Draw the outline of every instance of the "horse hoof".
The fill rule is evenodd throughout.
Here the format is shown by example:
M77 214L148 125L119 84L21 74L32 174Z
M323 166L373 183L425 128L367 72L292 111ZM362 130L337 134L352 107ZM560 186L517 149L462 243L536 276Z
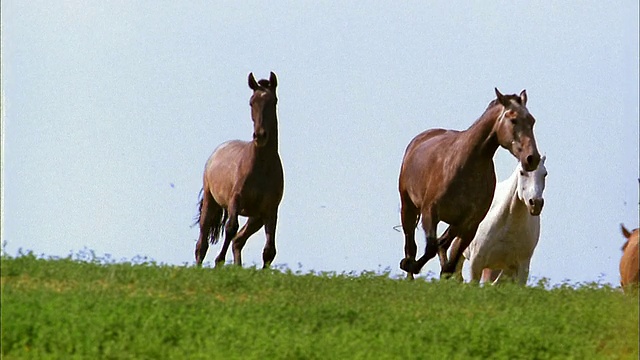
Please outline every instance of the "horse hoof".
M415 270L417 270L415 264L417 263L413 260L408 258L405 258L401 260L400 264L400 268L408 273L414 274L418 274L420 272Z
M405 258L401 260L399 265L400 269L405 271L408 272L409 272L408 268L409 268L408 264L411 260L407 258Z
M455 272L456 268L456 265L457 264L448 262L443 266L441 268L440 276L443 277L443 276L447 277L451 277Z

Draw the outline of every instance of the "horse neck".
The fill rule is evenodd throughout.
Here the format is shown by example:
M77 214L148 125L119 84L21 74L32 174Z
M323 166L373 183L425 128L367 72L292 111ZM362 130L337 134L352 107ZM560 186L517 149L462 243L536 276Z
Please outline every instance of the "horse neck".
M523 199L518 196L519 178L519 173L522 169L518 166L507 181L509 182L509 192L510 196L509 207L509 212L513 219L528 219L529 211Z
M479 119L475 122L466 130L462 132L466 144L470 147L468 148L478 150L474 153L492 159L499 146L495 129L497 123L502 112L502 105L494 105L487 109Z
M509 178L503 181L499 182L496 186L494 194L494 198L493 203L500 207L499 212L504 216L508 216L512 212L515 205L518 200L517 191L518 180L517 179L517 173L514 172Z

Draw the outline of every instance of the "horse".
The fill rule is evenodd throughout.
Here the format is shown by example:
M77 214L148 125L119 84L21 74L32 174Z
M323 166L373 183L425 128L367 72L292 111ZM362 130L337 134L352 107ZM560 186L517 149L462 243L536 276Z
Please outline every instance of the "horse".
M399 267L406 272L409 279L418 274L424 265L438 253L441 257L441 277L452 275L460 257L475 235L477 228L489 209L493 196L496 180L493 157L499 146L509 150L520 162L526 171L532 171L537 168L540 158L533 131L535 120L526 107L527 99L526 89L518 95L504 95L495 87L496 99L491 101L485 111L468 129L460 131L438 128L425 131L419 134L408 144L402 161L399 179L399 190L401 202L401 223L405 237L404 256ZM416 261L415 229L421 217L427 242L424 255ZM439 240L436 235L437 225L441 220L450 226ZM452 247L452 258L446 262L446 250L457 235L462 240Z
M269 80L256 81L253 73L249 73L248 84L253 93L249 102L253 124L253 141L232 140L218 146L207 160L203 176L203 186L199 203L199 214L197 220L200 227L200 233L195 251L196 265L201 266L210 243L215 244L224 231L224 243L215 261L216 266L223 265L229 245L233 241L233 250L234 264L242 266L241 252L248 238L264 226L266 241L262 256L264 268L268 268L276 255L275 239L278 208L282 198L284 189L284 173L278 150L278 130L276 109L277 101L276 91L277 83L276 75L271 71ZM238 216L247 217L247 221L239 231Z
M544 164L546 157L542 156L537 169L530 172L523 169L522 165L518 164L509 178L497 184L493 200L487 214L480 224L474 238L461 257L456 269L456 277L461 278L462 268L465 258L471 262L471 280L476 281L496 283L506 277L524 286L528 278L530 261L539 239L540 231L540 216L544 203L543 193L548 172Z
M639 244L639 229L637 228L630 232L621 223L621 230L624 236L627 240L622 248L623 254L621 258L619 269L620 269L621 283L622 288L626 290L639 286L640 282Z

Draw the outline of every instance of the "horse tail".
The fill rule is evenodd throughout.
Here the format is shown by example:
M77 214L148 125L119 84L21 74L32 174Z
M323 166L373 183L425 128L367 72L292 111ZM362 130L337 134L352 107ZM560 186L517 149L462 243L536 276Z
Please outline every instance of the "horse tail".
M198 213L192 226L195 226L199 224L204 227L201 231L211 244L216 244L218 240L222 235L224 230L224 225L228 219L228 211L218 204L211 195L209 192L205 193L202 188L199 194ZM205 214L206 218L203 224L201 221L203 214L203 207L207 206ZM206 201L206 205L205 204L205 197L207 197Z
M222 235L224 230L224 226L228 219L228 211L222 207L214 201L213 202L215 208L212 220L213 220L212 224L209 230L209 240L211 244L216 244L218 240ZM209 209L212 210L213 206Z
M200 222L201 213L203 204L203 188L201 188L201 189L198 196L198 212L196 216L192 219L194 220L192 224L191 225L192 228L199 224Z

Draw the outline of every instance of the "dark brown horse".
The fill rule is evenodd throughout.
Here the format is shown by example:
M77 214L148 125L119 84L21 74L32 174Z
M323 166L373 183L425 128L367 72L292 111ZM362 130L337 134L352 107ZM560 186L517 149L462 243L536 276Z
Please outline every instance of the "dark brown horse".
M503 95L495 88L497 98L491 102L480 118L466 130L460 131L441 129L430 129L416 136L409 144L405 152L399 178L399 189L401 201L401 218L405 239L405 257L399 266L407 272L409 278L418 273L426 263L438 253L441 258L441 276L454 273L456 263L473 238L492 201L496 183L493 157L499 146L508 149L520 162L526 171L536 170L540 159L533 133L534 119L526 107L527 96L524 90L518 95ZM416 261L415 229L421 216L427 242L425 254ZM441 221L448 223L449 227L439 240L436 235L437 224ZM451 259L447 260L446 251L455 237L461 238L452 248Z
M264 268L268 267L276 256L275 238L278 208L283 195L284 183L284 174L278 151L278 133L276 107L277 101L276 93L277 77L272 71L269 80L256 81L252 73L249 74L248 83L253 92L250 101L251 112L254 128L252 141L233 140L220 145L209 158L206 164L203 177L203 191L199 206L200 210L198 220L200 227L200 234L195 251L196 263L201 266L210 242L214 245L224 230L225 238L221 251L215 260L216 266L224 263L229 244L233 241L234 264L242 265L241 252L248 238L264 225L266 242L263 252ZM238 231L238 215L248 217L246 224Z

